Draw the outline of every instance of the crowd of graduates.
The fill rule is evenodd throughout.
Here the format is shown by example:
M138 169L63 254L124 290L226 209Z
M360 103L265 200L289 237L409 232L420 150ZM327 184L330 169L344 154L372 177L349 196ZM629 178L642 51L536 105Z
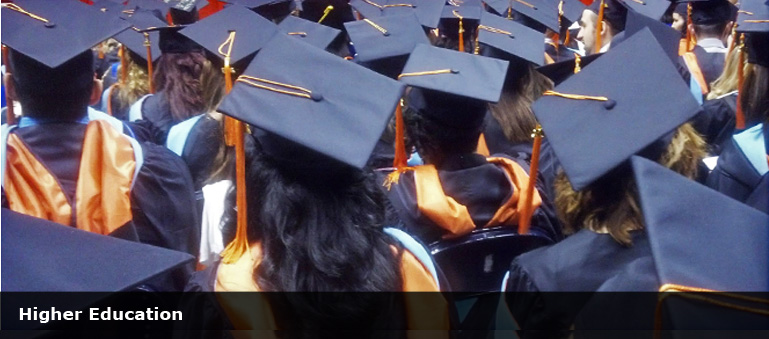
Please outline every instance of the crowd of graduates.
M260 0L2 0L3 81L2 178L3 291L117 291L137 288L159 291L373 292L506 292L504 306L521 329L570 329L577 313L607 311L586 302L564 304L546 292L645 291L769 291L769 4L766 0ZM287 312L345 316L344 311L383 309L374 299L362 297L343 311L323 303ZM80 274L25 269L26 265L64 257L80 258ZM205 305L222 304L225 327L236 328L251 317L221 297ZM435 310L428 322L448 329L452 322L447 310ZM36 252L30 244L47 244L52 248ZM35 273L33 284L16 272ZM89 247L112 254L86 253ZM276 316L278 327L291 326Z

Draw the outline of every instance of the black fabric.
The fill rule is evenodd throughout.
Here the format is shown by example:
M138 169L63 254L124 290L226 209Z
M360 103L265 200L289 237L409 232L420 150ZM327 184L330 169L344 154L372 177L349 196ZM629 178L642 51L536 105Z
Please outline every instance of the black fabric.
M569 50L566 46L559 44L557 50L554 45L547 43L545 45L545 53L555 62L559 62L569 60L575 58L575 52Z
M720 76L723 71L725 60L725 54L721 53L709 53L705 51L705 49L700 46L694 46L693 52L697 58L697 62L708 86Z
M141 110L143 118L151 123L157 131L155 143L162 145L166 144L166 138L171 127L175 124L181 122L174 118L171 112L170 104L166 96L163 92L160 92L146 98L142 104Z
M211 173L213 162L217 155L220 147L224 142L223 130L219 121L206 114L195 124L188 135L182 154L182 158L187 165L192 176L194 185L196 191L201 189L208 179Z
M769 213L769 199L759 199L763 197L769 197L769 185L767 185L769 174L760 175L746 157L732 137L725 143L718 160L718 164L707 178L707 185L712 188L730 197L747 204L765 213Z
M438 171L438 176L446 194L467 207L470 215L477 227L482 227L488 222L503 203L507 201L513 189L506 177L504 171L495 164L487 163L483 157L477 155L466 155L464 159L455 159L445 168ZM405 231L425 243L429 244L441 239L447 232L420 212L417 206L416 189L413 172L404 172L400 177L398 184L393 184L389 190L383 188L388 197L393 209L401 221ZM532 218L532 226L550 238L557 242L562 236L550 204L545 202L542 207L536 210ZM515 161L528 171L528 165L519 159ZM540 181L538 181L537 188L541 195L545 195ZM381 171L379 175L387 175Z
M200 221L197 213L192 213L195 200L192 179L186 166L182 160L170 151L161 146L148 143L142 144L144 156L144 162L135 181L131 194L131 202L134 221L139 235L140 242L188 253L197 257L200 241ZM181 290L187 280L182 280L180 275L168 283L176 290ZM194 263L184 266L186 275L194 270Z
M721 153L724 143L730 139L735 129L735 114L737 94L733 94L720 98L707 101L703 104L702 109L691 121L693 126L705 139L709 147L709 153L713 155L717 155Z
M541 292L595 292L607 281L623 272L628 264L642 258L652 256L647 236L641 231L632 232L633 243L632 247L625 247L616 242L610 235L581 230L557 244L523 254L513 261L506 289L509 292L532 292L530 293L506 293L506 301L511 312L521 328L533 329L520 333L523 338L563 336L572 325L576 316L589 299L590 294L579 294L584 297L564 298L557 293L537 293Z

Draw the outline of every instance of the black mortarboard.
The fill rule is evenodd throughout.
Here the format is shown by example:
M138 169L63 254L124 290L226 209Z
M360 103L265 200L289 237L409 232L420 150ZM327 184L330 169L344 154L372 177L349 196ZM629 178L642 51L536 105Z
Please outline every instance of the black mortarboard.
M555 86L557 86L567 79L574 75L577 59L578 58L570 58L570 59L546 65L537 68L537 71L546 76L553 81ZM604 53L598 53L585 56L579 58L580 66L582 70Z
M532 63L538 66L544 64L544 34L516 22L486 12L482 14L478 31L478 42L496 50L494 54L484 53L484 55L502 58L509 61L513 61L513 56Z
M414 11L419 20L420 24L426 27L435 28L438 26L445 1L441 0L352 0L349 4L365 18L376 18L383 15L394 15L403 14Z
M285 33L295 37L305 42L322 49L329 49L334 41L341 40L340 37L341 30L304 19L294 16L288 16L277 26Z
M344 29L343 23L355 20L353 15L351 6L348 4L349 0L304 0L302 3L302 10L299 16L305 19L316 22L323 18L322 24L339 29ZM330 5L334 8L325 15Z
M219 107L223 113L256 126L258 140L268 155L293 167L305 169L314 173L325 173L331 175L334 171L327 168L362 168L390 119L403 92L403 85L372 71L292 38L278 34L256 56Z
M459 17L462 17L462 21L465 37L470 38L472 33L479 22L481 14L483 11L482 7L471 4L459 6L445 5L442 10L441 19L439 24L439 28L442 34L454 39L458 38L459 34Z
M216 13L197 23L188 26L180 31L181 34L196 42L218 58L223 59L229 48L229 43L225 44L231 36L231 32L235 32L229 63L234 64L252 55L264 46L278 31L277 26L272 22L250 10L240 5L232 5Z
M733 11L734 6L728 0L695 0L685 1L680 2L690 2L692 10L691 13L691 19L693 24L700 25L706 25L722 23L730 21L733 15L734 9Z
M296 7L294 0L228 0L228 2L238 4L253 10L267 19L272 20L283 18L289 15Z
M172 0L167 2L174 4L169 8L168 12L172 20L174 25L188 25L197 22L199 19L199 9L208 4L206 0Z
M107 292L128 290L146 281L195 260L189 254L92 233L14 212L3 208L2 212L2 287L4 292L21 291L56 291L79 292L92 291Z
M414 12L400 15L389 15L345 23L346 30L355 47L356 52L355 61L363 64L381 73L395 78L400 72L408 55L413 51L417 44L429 44L429 41Z
M119 33L130 26L127 22L115 16L106 16L96 8L77 1L40 1L18 0L13 3L3 3L2 12L2 43L6 45L15 51L25 55L51 68L55 68L86 51L106 39Z
M588 7L579 0L562 0L560 1L556 1L556 8L558 5L558 3L563 3L562 9L563 11L563 17L569 22L576 22L581 18L583 11Z
M632 163L645 224L660 284L673 284L721 291L742 292L769 290L769 227L769 216L740 202L667 169L656 163L640 157L633 157Z
M766 21L769 20L769 1L765 0L741 0L741 4L737 19L737 32L756 33L765 33L769 32L769 23Z
M126 19L133 27L118 34L114 38L136 55L146 61L147 57L144 33L140 32L141 31L159 27L164 27L166 24L149 11L143 10L136 10ZM159 45L159 34L156 30L148 32L153 62L157 60L161 55L161 51Z
M679 57L678 49L682 34L678 31L656 19L632 11L628 11L626 25L624 33L625 38L629 37L647 27L674 63L678 61ZM615 48L620 42L618 39L612 41L612 44Z
M485 112L484 107L487 102L497 102L500 98L508 65L507 61L420 44L412 52L400 77L400 81L412 87L407 102L408 106L446 125L458 128L472 128L482 122Z
M616 30L621 31L625 30L625 25L627 13L627 8L618 0L604 0L604 20L611 24ZM601 0L595 0L588 8L597 15L599 15Z
M669 0L627 0L623 2L625 6L629 8L637 13L653 19L659 21L668 9L671 4Z
M594 97L589 99L569 98L553 95L545 95L536 101L532 108L574 189L581 190L667 134L696 114L700 107L690 94L688 86L680 77L675 67L649 31L645 29L603 55L580 72L557 86L554 91L560 93ZM649 154L654 158L660 154Z
M117 2L113 0L93 0L93 6L99 10L105 13L124 18L128 15L129 7L125 6L122 2Z
M558 8L549 0L514 0L510 2L513 12L524 16L538 23L555 32L559 32L560 28L558 20ZM517 20L525 24L530 24L526 21L516 17Z

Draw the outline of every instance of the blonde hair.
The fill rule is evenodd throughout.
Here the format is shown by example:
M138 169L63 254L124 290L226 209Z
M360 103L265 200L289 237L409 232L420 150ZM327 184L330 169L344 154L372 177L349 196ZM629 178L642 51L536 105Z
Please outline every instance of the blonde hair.
M739 57L739 48L733 48L726 57L723 71L719 77L711 83L711 90L708 94L706 99L709 100L715 99L724 95L738 90L739 81L738 77ZM746 70L748 64L746 62L743 70Z
M614 170L586 188L578 192L573 190L569 181L563 172L559 173L555 182L556 197L555 202L557 214L567 233L572 233L582 228L600 232L606 232L616 241L625 246L632 246L632 238L629 231L643 229L643 218L637 198L636 185L631 172L625 170ZM698 164L705 155L705 142L689 123L679 127L658 162L668 168L693 180L697 176Z
M148 74L144 67L140 66L129 53L127 59L127 76L124 83L117 85L114 90L117 91L117 107L113 107L113 111L121 111L126 109L143 96L149 93L149 83ZM121 72L119 65L118 74Z

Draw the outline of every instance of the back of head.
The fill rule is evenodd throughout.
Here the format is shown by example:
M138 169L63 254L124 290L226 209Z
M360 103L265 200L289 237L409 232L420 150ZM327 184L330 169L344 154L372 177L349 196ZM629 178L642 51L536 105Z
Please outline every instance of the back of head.
M71 120L78 119L85 115L91 94L94 79L93 64L93 53L89 50L84 52L55 68L51 68L23 54L10 50L10 61L14 84L19 100L24 108L25 115L58 120Z

